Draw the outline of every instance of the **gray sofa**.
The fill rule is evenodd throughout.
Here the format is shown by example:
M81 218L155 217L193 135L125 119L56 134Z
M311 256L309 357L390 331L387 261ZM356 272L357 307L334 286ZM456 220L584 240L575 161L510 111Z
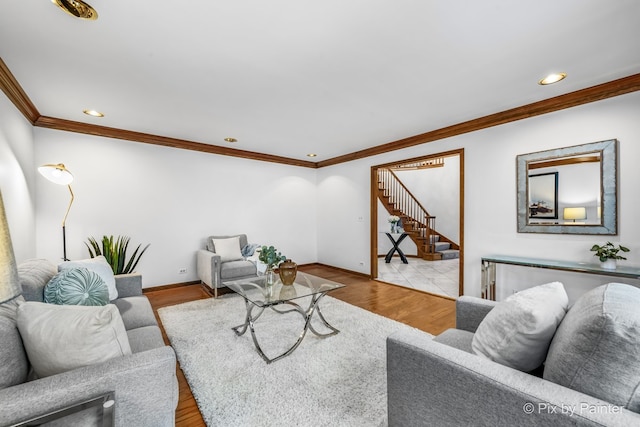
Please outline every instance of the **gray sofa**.
M66 408L77 408L80 403L112 391L115 402L115 426L173 426L178 398L178 389L175 353L171 347L165 345L148 299L142 295L141 275L137 274L115 276L119 297L111 302L119 308L133 354L112 359L102 364L84 367L58 374L13 385L0 389L0 426L13 425ZM18 266L18 271L25 301L43 301L43 289L46 284L57 272L56 267L46 260L28 260ZM17 364L16 355L21 353L26 358L19 336L15 340L17 328L4 320L0 325L0 360L11 357ZM97 423L95 419L100 413L87 409L57 421L56 425L73 426L102 425L101 421Z
M456 304L456 329L451 329L434 338L417 330L394 333L387 340L388 419L390 426L560 426L623 426L640 425L639 402L640 331L637 315L640 290L627 285L609 284L588 293L570 308L553 336L542 375L538 371L538 376L516 370L475 354L472 349L473 335L485 316L496 306L497 302L466 296L460 297ZM552 381L548 371L575 367L570 388ZM606 307L605 312L593 317L593 322L584 319L584 314L593 308ZM618 295L608 298L612 291ZM622 336L623 343L615 341ZM591 386L588 394L583 391Z

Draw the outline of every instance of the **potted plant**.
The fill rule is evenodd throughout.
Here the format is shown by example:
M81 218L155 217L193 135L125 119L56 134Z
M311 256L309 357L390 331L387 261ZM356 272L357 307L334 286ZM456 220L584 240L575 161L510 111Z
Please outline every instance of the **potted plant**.
M388 221L391 225L391 232L393 233L397 232L397 225L400 220L399 216L394 215L390 215L392 216L389 216Z
M267 265L267 269L265 273L266 277L266 285L273 285L277 279L275 274L274 269L277 266L287 258L279 252L274 246L263 246L260 250L259 259L262 262Z
M598 258L602 264L602 267L606 269L615 269L617 260L626 260L626 258L617 254L621 251L628 252L631 250L621 245L615 246L612 242L608 242L602 246L594 244L590 250L595 252L594 256L598 257Z
M118 236L114 241L114 236L103 236L102 241L102 249L96 239L92 237L87 238L89 243L84 242L88 249L91 258L102 255L106 258L106 260L110 265L115 275L132 273L137 265L141 257L150 245L148 244L139 252L141 245L137 247L127 262L127 251L130 238L126 236Z

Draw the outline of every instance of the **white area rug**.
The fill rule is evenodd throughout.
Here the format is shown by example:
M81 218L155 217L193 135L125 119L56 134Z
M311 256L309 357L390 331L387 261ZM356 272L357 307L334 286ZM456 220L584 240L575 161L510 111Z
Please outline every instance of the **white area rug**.
M202 414L208 426L386 426L386 337L394 331L410 327L330 297L324 297L320 305L327 321L340 330L339 334L325 338L319 338L309 331L300 346L289 356L267 365L256 351L249 331L239 338L230 328L243 323L245 312L243 299L237 295L231 294L218 299L201 300L159 309L159 315ZM272 358L284 351L294 343L303 326L302 317L297 313L279 315L268 309L256 323L256 331L265 355ZM318 320L312 323L319 332L327 332Z

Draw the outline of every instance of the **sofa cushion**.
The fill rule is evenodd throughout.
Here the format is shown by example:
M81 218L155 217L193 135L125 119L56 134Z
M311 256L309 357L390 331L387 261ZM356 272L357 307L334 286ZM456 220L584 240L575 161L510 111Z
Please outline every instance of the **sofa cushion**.
M46 259L31 259L21 262L18 266L18 274L23 293L24 300L31 301L44 302L44 289L46 285L57 272L56 266Z
M131 296L133 297L121 298L112 302L118 309L122 318L126 330L128 331L137 328L158 325L150 303L146 296Z
M232 261L224 263L221 266L220 275L221 279L231 279L238 278L246 276L254 276L257 274L257 270L256 266L253 262L244 260L240 260L238 261Z
M45 287L44 295L44 299L46 303L65 305L103 306L109 303L109 293L106 284L98 274L85 268L76 268L72 269L66 269L54 276Z
M0 352L0 389L23 383L27 381L29 365L26 353L16 323L16 312L18 304L25 300L20 296L0 305L0 335L1 339Z
M66 269L82 268L86 268L98 274L105 282L109 291L109 300L115 300L118 296L113 269L104 256L100 255L93 258L71 261L65 261L58 265L58 271L62 271Z
M221 256L221 262L226 262L238 260L242 260L243 258L241 251L241 248L238 235L234 237L222 239L213 239L213 244L215 248L215 253Z
M137 353L161 347L165 346L159 326L146 326L126 331L131 348L132 353Z
M117 308L111 304L99 307L91 306L55 305L36 302L25 302L17 308L17 324L30 362L36 375L41 378L81 367L101 363L113 358L131 354L131 350L123 323Z
M526 372L536 369L544 362L550 343L557 328L565 315L568 305L568 298L563 286L560 282L553 282L524 290L510 296L496 305L487 315L479 325L473 338L472 347L474 353L504 365Z
M610 283L599 287L581 296L571 308L560 325L551 344L545 366L543 377L550 381L624 407L635 412L640 412L640 289L626 284Z

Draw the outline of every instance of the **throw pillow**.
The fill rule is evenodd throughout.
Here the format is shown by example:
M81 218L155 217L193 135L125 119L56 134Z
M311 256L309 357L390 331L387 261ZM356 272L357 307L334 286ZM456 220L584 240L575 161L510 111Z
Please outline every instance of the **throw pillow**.
M524 290L510 296L495 306L487 315L478 327L472 341L472 348L474 353L498 363L526 372L536 369L544 362L550 343L557 328L565 315L568 305L568 298L563 286L560 282L553 282Z
M118 296L113 270L112 268L104 256L100 255L93 258L82 260L62 262L58 267L58 271L61 271L65 269L80 268L84 267L98 274L105 282L109 291L109 300L116 300Z
M54 305L36 302L25 302L17 308L17 324L30 362L36 375L41 378L81 367L102 363L113 358L132 354L123 322L116 306L112 304L100 307L60 305Z
M65 305L103 306L109 303L109 293L106 284L99 275L85 268L76 268L72 269L66 269L54 276L47 284L44 291L44 302L54 304Z
M550 381L628 409L635 412L640 412L640 360L638 356L640 348L640 289L626 284L610 283L601 286L582 295L571 308L553 338L545 365L543 378Z
M222 239L212 239L215 249L215 253L221 256L221 261L225 262L237 260L242 260L243 258L241 251L240 242L238 236L235 237Z
M53 278L58 271L56 265L45 259L29 259L18 264L18 273L25 300L43 302L44 300L44 288L50 279Z

